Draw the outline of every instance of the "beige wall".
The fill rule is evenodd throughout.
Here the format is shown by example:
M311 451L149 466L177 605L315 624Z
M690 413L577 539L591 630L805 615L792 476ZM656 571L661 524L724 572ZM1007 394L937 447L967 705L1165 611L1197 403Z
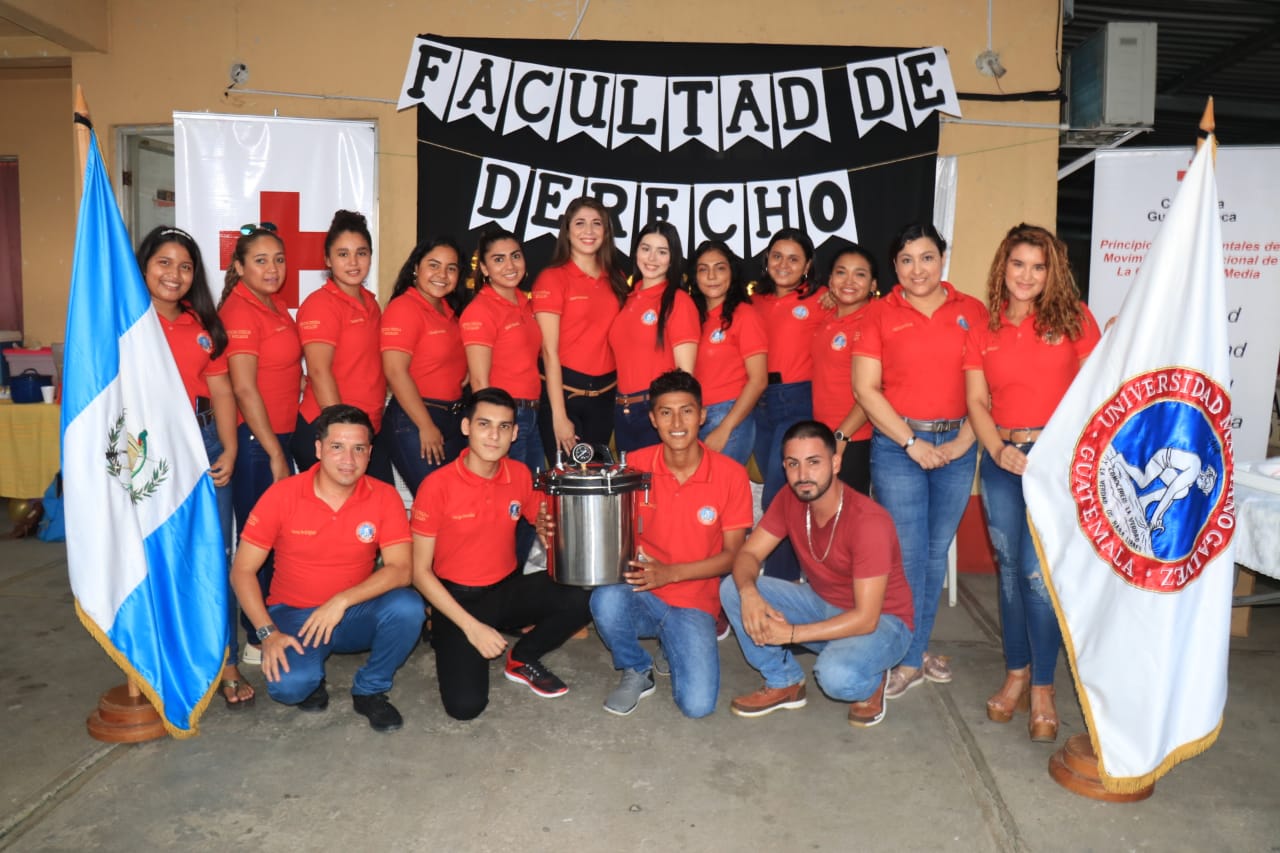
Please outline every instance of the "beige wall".
M566 38L576 17L576 0L465 0L412 3L368 0L363 4L290 0L251 3L240 0L110 0L109 53L73 53L73 79L84 87L103 144L112 143L111 127L170 122L172 110L372 119L379 123L380 245L376 249L380 281L389 287L396 267L414 240L417 213L414 110L397 113L392 105L340 100L317 100L224 93L232 62L248 64L249 88L396 99L414 34L427 31L456 36ZM978 75L972 60L986 47L986 3L981 0L803 0L791 3L751 0L592 0L578 35L584 39L796 43L947 47L958 90L997 93L993 79ZM1056 135L1055 131L946 125L943 130L940 153L960 155L958 209L951 277L966 291L979 287L995 244L1006 228L1022 219L1053 225L1056 200ZM0 71L0 102L7 106L11 88L24 104L47 99L22 134L53 160L65 157L66 168L49 167L48 180L60 188L35 201L29 219L24 197L24 229L39 227L47 241L30 258L24 232L28 335L45 340L61 338L74 214L68 195L71 154L66 86L10 83ZM1009 73L999 83L1005 92L1054 88L1058 0L996 0L993 43ZM1056 122L1058 110L1053 102L992 104L962 101L966 117L1025 122Z

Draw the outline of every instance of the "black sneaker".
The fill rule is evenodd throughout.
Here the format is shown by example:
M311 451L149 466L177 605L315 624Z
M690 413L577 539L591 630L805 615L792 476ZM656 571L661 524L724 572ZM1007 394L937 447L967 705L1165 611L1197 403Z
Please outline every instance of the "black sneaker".
M539 662L523 663L514 660L509 653L504 670L506 678L511 681L527 685L536 695L546 698L552 698L564 695L569 691L567 685Z
M394 731L400 729L403 724L402 716L398 711L389 701L387 694L383 693L364 695L353 695L353 707L356 712L367 717L370 725L375 731L382 732Z
M329 695L326 688L325 682L323 678L315 690L295 706L300 710L304 712L320 712L326 710L329 704Z

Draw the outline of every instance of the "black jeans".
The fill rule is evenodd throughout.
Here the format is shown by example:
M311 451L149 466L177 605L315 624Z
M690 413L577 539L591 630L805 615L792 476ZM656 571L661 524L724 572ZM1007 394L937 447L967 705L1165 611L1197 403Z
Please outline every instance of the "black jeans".
M847 442L842 455L842 465L838 479L860 493L869 496L870 490L870 452L871 442L869 438L864 440Z
M616 387L595 396L581 395L572 397L569 390L564 391L566 412L574 427L580 442L607 448L613 432L613 410L616 393ZM538 424L544 452L550 465L554 465L556 458L556 445L551 411L544 381L541 405L538 411ZM562 380L565 385L582 390L593 391L616 381L616 372L595 376L581 373L562 367Z
M480 621L506 634L517 635L525 626L534 626L511 647L511 657L520 662L537 662L545 654L557 648L590 621L589 590L557 584L543 572L526 575L519 568L497 583L481 587L468 587L442 580L443 585L465 610ZM455 719L468 720L476 717L487 707L489 684L489 663L467 639L462 630L433 607L432 644L435 649L439 689L445 711Z

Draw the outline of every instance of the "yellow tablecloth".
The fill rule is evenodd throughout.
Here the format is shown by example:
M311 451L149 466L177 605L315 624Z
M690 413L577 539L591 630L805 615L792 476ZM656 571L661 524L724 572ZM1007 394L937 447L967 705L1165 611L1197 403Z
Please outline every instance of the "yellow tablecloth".
M0 400L0 497L33 498L42 496L60 467L60 405L43 403L15 404L9 399Z

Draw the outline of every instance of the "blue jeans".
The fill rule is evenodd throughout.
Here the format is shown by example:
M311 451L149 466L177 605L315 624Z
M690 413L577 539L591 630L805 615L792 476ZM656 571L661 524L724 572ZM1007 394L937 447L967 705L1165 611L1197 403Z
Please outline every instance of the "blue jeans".
M755 411L751 410L742 422L734 428L721 452L745 466L752 452L756 434ZM705 422L699 433L699 437L704 440L724 419L732 409L736 401L730 400L710 405L705 408L706 416Z
M452 405L447 401L433 401L426 408L427 413L444 438L444 462L440 465L421 457L421 443L417 426L405 412L394 396L387 406L378 441L385 446L385 451L405 482L411 494L416 495L421 484L430 473L457 458L467 445L467 439L460 432L460 413L438 408L442 405Z
M812 399L811 382L769 384L757 404L755 412L756 428L753 451L758 469L763 477L762 507L767 508L781 489L786 487L786 480L781 461L782 439L787 429L796 422L812 418ZM790 581L800 578L800 569L791 540L783 539L765 561L764 574Z
M268 456L247 424L242 423L237 427L238 449L231 486L237 538L243 530L249 514L261 496L274 482ZM259 585L265 601L274 572L273 557L270 553L258 573ZM256 646L256 639L253 635L254 627L242 612L240 622ZM292 433L281 433L277 438L288 459L288 450Z
M546 468L541 440L537 422L537 409L521 408L517 410L516 420L518 434L509 451L509 458L523 462L533 474ZM516 551L517 565L522 568L529 556L536 537L536 532L533 526L522 518L517 521L516 534Z
M806 648L819 653L813 668L815 679L824 693L833 699L847 702L862 701L872 696L879 687L886 671L900 660L911 640L911 632L898 617L882 613L875 630L868 634L802 644ZM747 662L762 674L768 687L781 688L798 683L805 675L788 645L756 645L743 628L741 601L737 587L731 575L721 583L721 601ZM807 624L833 618L844 611L822 599L808 584L761 576L756 583L762 597L792 624Z
M419 639L424 618L423 600L413 588L397 588L375 598L350 607L331 634L330 642L307 648L302 656L291 649L285 649L289 672L281 671L280 681L267 682L268 694L282 704L297 704L311 694L325 677L325 662L332 653L370 652L368 660L355 674L351 691L354 696L389 692L396 671L403 663ZM267 608L272 620L281 632L295 636L315 608L296 608L281 603Z
M989 531L999 566L999 600L1003 645L1007 669L1016 670L1031 665L1032 684L1038 686L1052 685L1062 638L1057 618L1028 525L1021 477L999 467L989 456L980 465L981 493ZM1027 445L1018 445L1024 452L1030 449Z
M691 718L704 717L714 712L719 688L720 666L714 617L700 609L671 606L651 592L635 592L627 584L614 584L596 588L591 595L590 607L599 635L611 653L615 670L628 669L643 673L652 669L652 658L639 642L640 638L657 637L670 664L674 702L684 715Z
M224 549L229 572L231 549L234 532L233 526L234 518L232 498L232 486L229 482L226 486L214 487L219 518L219 526L224 538ZM216 422L211 421L200 427L208 460L211 465L222 455L224 449L217 433ZM236 620L238 604L234 593L228 593L228 617L231 627L229 644L228 663L235 663L238 659L239 647Z
M628 452L659 443L659 437L649 418L649 400L630 404L628 413L624 414L624 405L619 403L614 404L614 438L617 451Z
M947 571L947 554L967 504L972 488L976 455L976 443L961 457L940 468L927 471L910 458L903 448L877 430L873 435L871 449L872 496L892 515L901 547L905 575L912 592L914 607L914 632L911 644L901 662L905 667L919 668L928 645ZM916 432L917 441L941 445L956 438L958 430L940 433Z

